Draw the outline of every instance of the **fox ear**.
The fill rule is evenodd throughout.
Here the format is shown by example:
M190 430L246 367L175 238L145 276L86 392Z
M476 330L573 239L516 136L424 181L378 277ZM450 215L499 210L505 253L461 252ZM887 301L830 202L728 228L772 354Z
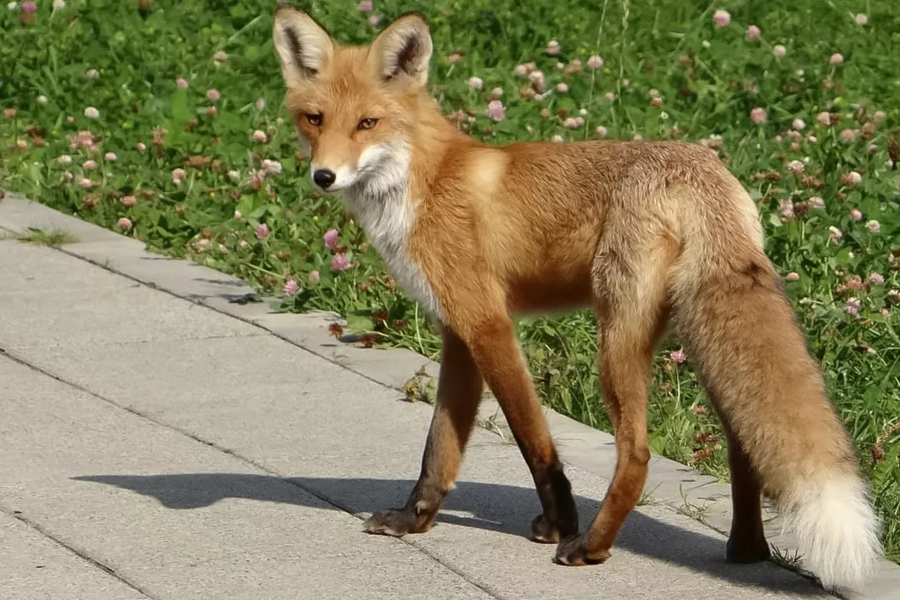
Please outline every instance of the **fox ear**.
M428 79L429 63L433 50L433 46L427 22L420 13L407 13L397 18L375 39L370 48L369 55L376 63L380 75L387 81L403 76L410 76L419 86L424 86Z
M294 8L282 7L276 11L274 19L273 36L274 43L279 56L284 80L289 87L316 76L321 69L331 60L334 50L334 43L330 35L313 19L305 13Z

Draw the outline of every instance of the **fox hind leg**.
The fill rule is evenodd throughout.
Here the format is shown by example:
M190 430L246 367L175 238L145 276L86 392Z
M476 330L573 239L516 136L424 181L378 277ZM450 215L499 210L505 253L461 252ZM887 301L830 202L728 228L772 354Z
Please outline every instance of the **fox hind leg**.
M622 243L600 250L594 268L600 344L600 375L605 404L610 412L615 432L617 459L614 477L601 508L585 533L563 540L557 548L556 562L567 565L597 564L605 561L624 521L636 505L645 485L650 455L647 438L646 406L647 402L647 384L654 348L667 323L668 313L666 274L677 250L667 238L662 238L659 243L624 253Z
M758 562L769 558L770 551L763 527L761 505L761 488L758 475L750 462L749 456L722 419L728 438L728 454L731 479L733 510L732 525L727 545L726 556L729 561L740 564Z

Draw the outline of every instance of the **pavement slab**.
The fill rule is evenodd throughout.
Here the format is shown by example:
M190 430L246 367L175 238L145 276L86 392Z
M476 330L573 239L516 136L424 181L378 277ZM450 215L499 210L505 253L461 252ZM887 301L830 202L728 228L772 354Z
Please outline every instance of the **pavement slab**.
M17 515L75 552L116 575L118 583L139 589L150 598L192 599L227 598L245 599L346 598L431 598L434 585L448 598L484 599L490 596L450 569L401 541L360 534L360 520L337 509L291 482L269 474L229 454L11 360L0 357L0 378L8 389L0 395L2 455L0 505L3 513ZM12 598L18 579L7 585L0 578L0 598ZM119 480L153 482L141 491L113 483ZM248 480L253 482L252 495L241 488Z
M53 600L61 598L84 600L147 600L146 595L98 567L93 563L53 540L22 521L0 511L0 563L3 567L0 576L0 590L5 598L20 600Z

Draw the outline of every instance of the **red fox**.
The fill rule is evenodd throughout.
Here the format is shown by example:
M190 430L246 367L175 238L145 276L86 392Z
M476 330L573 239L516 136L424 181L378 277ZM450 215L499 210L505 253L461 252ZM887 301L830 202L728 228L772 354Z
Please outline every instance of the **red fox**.
M367 532L397 536L428 531L454 483L485 383L497 398L533 478L543 511L532 523L532 540L558 544L554 560L568 566L606 561L622 524L643 492L650 458L646 420L647 382L655 345L672 320L726 431L733 493L733 521L725 556L740 563L764 560L771 555L761 519L761 494L773 500L795 533L806 565L829 590L859 589L881 553L880 531L851 441L826 394L823 378L809 351L777 272L765 254L757 207L737 179L706 149L685 142L601 141L488 145L468 137L445 118L426 88L433 46L426 18L416 13L402 14L365 47L340 46L309 14L283 6L275 14L273 36L286 86L286 101L309 156L311 178L318 188L341 195L398 282L441 325L442 355L437 398L419 478L404 507L376 512L364 523ZM511 315L592 307L598 319L602 391L616 434L617 465L604 502L586 531L580 534L576 505L515 335Z

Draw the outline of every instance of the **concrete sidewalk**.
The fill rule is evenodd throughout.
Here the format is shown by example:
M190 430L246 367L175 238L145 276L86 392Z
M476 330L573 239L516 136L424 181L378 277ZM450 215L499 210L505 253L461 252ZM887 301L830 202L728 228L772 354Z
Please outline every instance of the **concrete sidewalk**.
M264 304L233 302L251 291L227 276L187 263L147 254L142 244L10 196L0 204L0 229L19 233L29 226L68 229L77 241L55 250L5 237L0 248L0 599L253 599L564 599L829 598L805 579L772 563L740 567L724 563L724 535L679 511L673 496L684 493L687 509L705 497L704 517L727 526L728 503L711 499L728 491L686 468L656 456L648 489L653 499L629 517L612 558L602 566L569 569L552 564L553 549L525 539L540 503L516 446L494 432L479 428L473 436L457 488L432 532L399 540L362 534L361 520L374 510L402 504L417 475L432 407L406 402L397 388L427 361L411 353L362 349L330 339L324 316L272 315ZM551 413L550 417L577 494L582 523L593 516L613 468L611 438ZM890 598L900 581L888 565L866 598ZM497 408L488 400L482 418L489 419Z

